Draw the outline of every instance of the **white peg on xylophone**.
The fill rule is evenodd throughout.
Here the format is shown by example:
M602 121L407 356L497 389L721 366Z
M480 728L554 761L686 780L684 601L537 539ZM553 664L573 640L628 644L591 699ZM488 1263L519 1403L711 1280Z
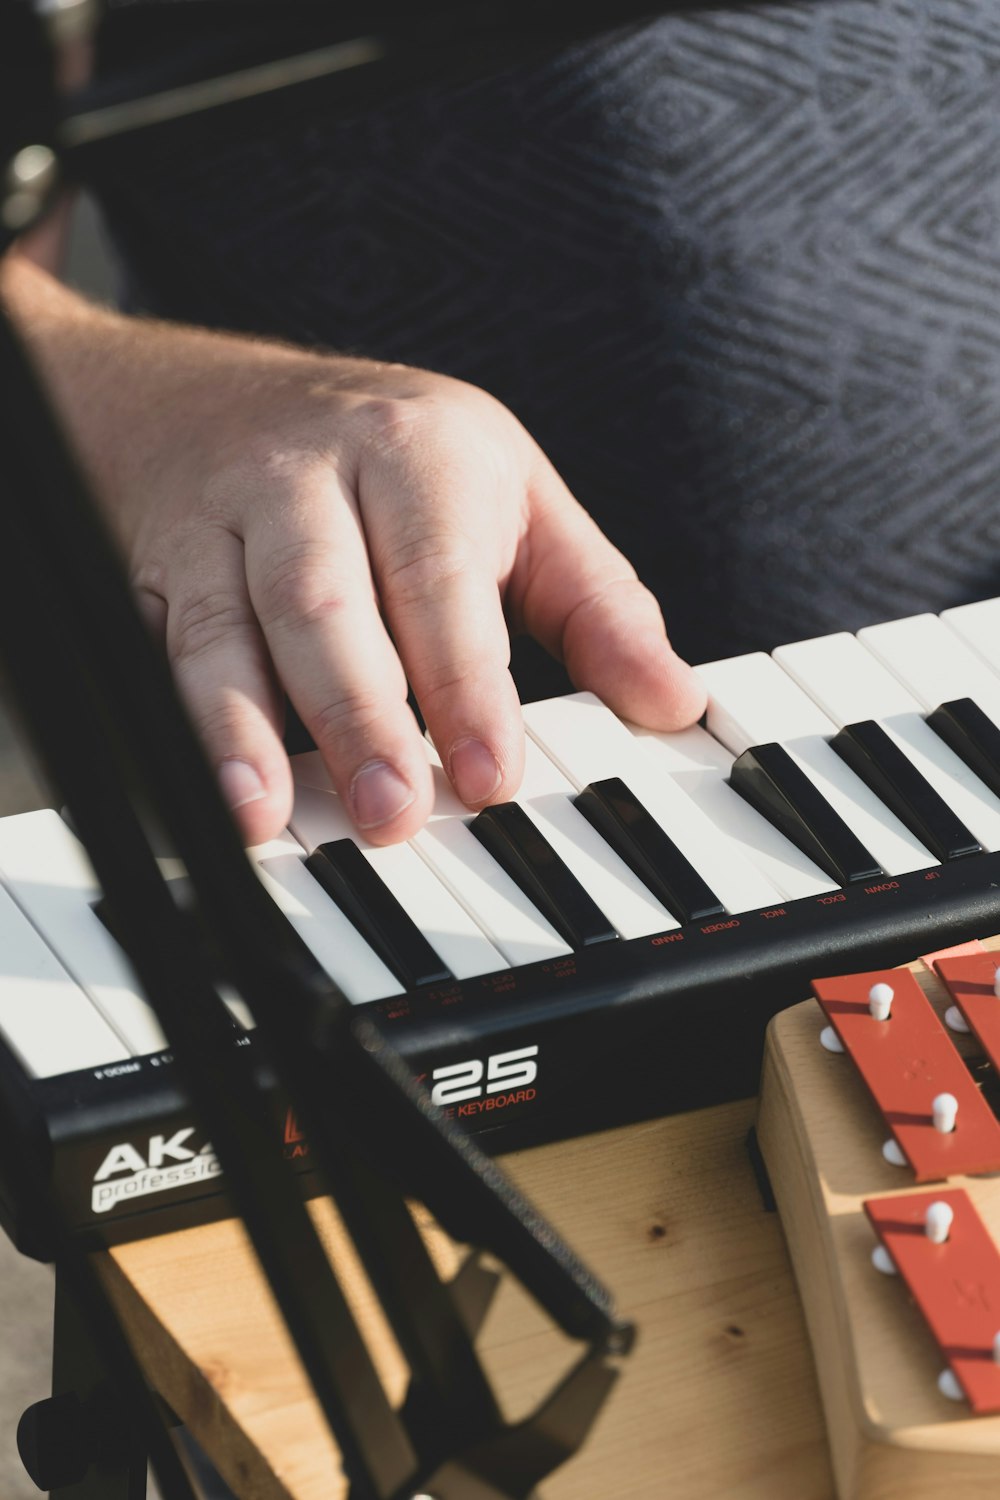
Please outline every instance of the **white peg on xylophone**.
M992 1353L994 1362L1000 1365L1000 1330L994 1336L992 1347Z
M890 1137L883 1143L882 1153L885 1160L891 1165L903 1167L908 1164L905 1155L894 1138Z
M869 992L869 1011L873 1018L879 1021L887 1021L889 1017L894 996L894 992L891 986L884 982L880 982L873 985Z
M832 1026L828 1025L822 1029L820 1036L820 1041L824 1049L832 1053L843 1053L845 1049L836 1032Z
M886 1275L897 1275L897 1269L887 1249L880 1242L873 1250L871 1254L871 1260L875 1269Z
M948 1240L951 1226L954 1219L954 1212L950 1205L943 1201L935 1201L928 1206L925 1215L925 1230L927 1237L932 1243L940 1245Z
M942 1395L953 1401L961 1401L965 1399L962 1389L950 1368L946 1368L940 1373L937 1383L939 1391Z
M954 1095L947 1093L941 1093L932 1100L932 1118L934 1128L941 1133L950 1133L955 1130L957 1116L958 1102Z
M995 971L994 980L994 994L1000 999L1000 967Z
M953 1005L946 1008L944 1019L947 1026L952 1030L958 1033L967 1033L971 1030L957 1006Z

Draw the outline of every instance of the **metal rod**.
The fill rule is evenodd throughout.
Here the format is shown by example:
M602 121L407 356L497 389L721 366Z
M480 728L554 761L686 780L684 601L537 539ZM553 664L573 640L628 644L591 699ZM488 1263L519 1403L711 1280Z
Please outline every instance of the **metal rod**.
M57 129L57 143L68 150L233 103L265 95L286 88L368 66L385 60L386 44L374 35L361 37L251 67L229 74L185 84L146 96L68 116Z

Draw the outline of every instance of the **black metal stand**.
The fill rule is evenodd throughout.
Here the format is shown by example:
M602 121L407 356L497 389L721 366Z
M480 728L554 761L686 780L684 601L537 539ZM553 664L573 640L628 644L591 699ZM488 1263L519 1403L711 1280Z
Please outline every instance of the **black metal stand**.
M140 622L123 572L15 331L0 312L0 441L7 492L0 563L0 624L6 665L25 719L87 847L126 951L166 1033L342 1457L352 1500L522 1500L581 1443L617 1376L616 1362L631 1346L633 1329L615 1317L611 1296L474 1145L437 1112L373 1025L357 1016L254 879L164 664ZM167 1500L192 1494L94 1268L68 1231L52 1182L44 1123L18 1112L26 1083L0 1037L0 1137L12 1149L10 1192L58 1264L53 1396L25 1413L18 1436L22 1457L35 1482L64 1500L144 1500L147 1445ZM301 1117L411 1371L410 1399L394 1412L276 1142L273 1118L220 1000L218 980L232 982L256 1017L259 1039ZM553 1393L522 1423L506 1424L473 1347L472 1336L492 1292L475 1256L453 1284L441 1283L405 1204L419 1197L453 1238L497 1254L584 1353ZM50 147L31 144L12 157L4 226L21 228L42 206L56 162ZM153 852L160 835L188 869L199 923L164 883ZM0 147L39 118L39 103L20 89L0 95ZM203 927L218 941L219 968L204 951Z
M129 1424L128 1407L71 1295L57 1275L54 1317L52 1395L30 1406L22 1415L17 1434L18 1451L30 1479L55 1500L147 1500L147 1452ZM466 1493L478 1500L507 1500L511 1497L530 1497L538 1483L580 1448L616 1377L603 1361L585 1355L542 1407L526 1421L512 1428L496 1427L481 1443L455 1444L460 1453L433 1471L429 1483L443 1494ZM477 1255L471 1254L449 1286L450 1300L467 1338L473 1342L484 1321L500 1281L498 1274L483 1267ZM419 1387L412 1384L402 1415L419 1433L426 1417ZM164 1425L177 1426L178 1420L160 1400Z
M57 1274L54 1315L52 1396L27 1408L17 1429L18 1450L27 1472L39 1489L49 1491L54 1500L145 1500L147 1465L146 1449L129 1428L126 1406L74 1301Z

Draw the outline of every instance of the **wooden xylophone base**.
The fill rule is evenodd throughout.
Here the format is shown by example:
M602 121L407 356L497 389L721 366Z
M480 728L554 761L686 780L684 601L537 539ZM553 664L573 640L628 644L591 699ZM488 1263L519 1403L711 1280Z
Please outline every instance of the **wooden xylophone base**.
M944 1360L898 1278L879 1275L870 1262L875 1239L861 1207L862 1198L913 1190L912 1174L883 1161L880 1147L888 1131L848 1056L827 1053L818 1042L824 1019L812 999L775 1017L768 1030L761 1092L758 1137L786 1235L813 1348L839 1500L939 1500L944 1493L958 1500L993 1500L1000 1482L1000 1416L973 1417L964 1403L951 1403L935 1385ZM948 1184L965 1188L996 1239L1000 1236L1000 1181L958 1176ZM922 962L910 965L941 1018L948 1003L943 986ZM966 1057L977 1052L972 1038L952 1038ZM984 944L1000 952L1000 937Z

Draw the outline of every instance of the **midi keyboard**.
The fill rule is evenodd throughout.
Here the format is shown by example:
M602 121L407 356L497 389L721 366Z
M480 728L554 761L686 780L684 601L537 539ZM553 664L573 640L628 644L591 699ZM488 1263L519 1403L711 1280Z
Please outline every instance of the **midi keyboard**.
M587 693L525 706L526 774L516 802L473 815L458 802L429 746L438 792L432 817L411 843L379 849L356 836L316 753L294 758L296 800L288 832L247 852L267 890L350 1001L375 1020L444 1108L492 1150L519 1147L657 1114L692 1109L755 1091L766 1020L801 997L813 977L902 962L954 942L1000 930L1000 599L699 667L710 696L704 724L672 735L632 729ZM160 1027L101 911L101 895L82 847L55 811L0 818L0 1031L23 1065L21 1104L46 1152L54 1185L74 1227L98 1244L137 1237L227 1213L218 1160L192 1113ZM309 1191L321 1189L292 1110L276 1100L276 1126ZM40 1252L6 1198L0 1165L0 1217L20 1248ZM234 1044L254 1048L252 1016L232 998Z

